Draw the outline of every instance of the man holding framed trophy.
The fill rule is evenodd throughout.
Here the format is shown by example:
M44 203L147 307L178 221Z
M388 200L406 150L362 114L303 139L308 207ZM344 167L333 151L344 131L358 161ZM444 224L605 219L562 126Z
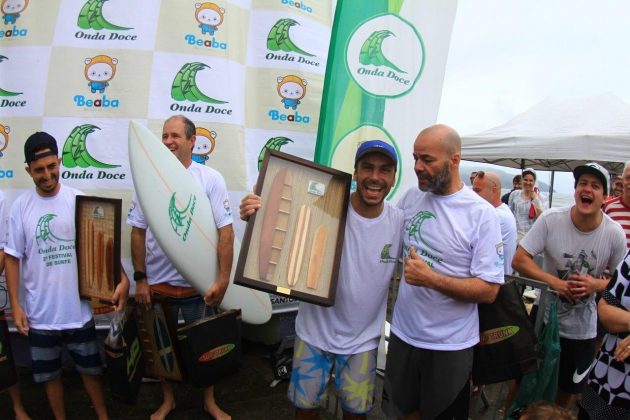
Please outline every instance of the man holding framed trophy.
M358 188L350 196L334 306L326 307L305 302L300 303L296 324L296 339L291 380L288 397L296 408L296 418L314 418L325 397L325 390L334 365L337 390L345 417L362 418L372 409L374 398L377 352L381 329L385 316L387 294L400 252L403 217L402 211L385 200L395 182L398 158L394 147L382 140L371 140L362 143L357 150L355 157L354 179ZM244 221L262 206L260 196L249 194L243 198L240 208L240 216Z
M82 195L81 191L59 183L60 162L56 140L48 133L36 132L26 140L24 147L26 170L35 183L35 189L24 193L15 200L10 211L8 240L5 249L7 283L14 323L19 333L29 337L33 375L36 382L43 383L52 411L56 418L66 418L61 377L62 361L62 345L65 344L81 376L84 386L99 419L107 418L100 376L102 367L90 301L80 298L77 273L75 215L76 196ZM113 302L117 310L122 309L127 298L129 285L127 277L122 271L121 280L114 292ZM19 300L20 270L25 291L24 308Z

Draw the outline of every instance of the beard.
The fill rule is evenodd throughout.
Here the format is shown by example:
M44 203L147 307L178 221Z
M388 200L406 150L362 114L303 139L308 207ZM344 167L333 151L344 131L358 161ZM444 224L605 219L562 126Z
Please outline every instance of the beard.
M441 195L445 193L450 186L452 178L448 163L445 163L440 169L435 176L431 176L425 172L420 172L416 171L416 174L419 180L422 179L427 181L428 185L423 187L419 182L419 187L421 191L426 192L432 192L436 194Z

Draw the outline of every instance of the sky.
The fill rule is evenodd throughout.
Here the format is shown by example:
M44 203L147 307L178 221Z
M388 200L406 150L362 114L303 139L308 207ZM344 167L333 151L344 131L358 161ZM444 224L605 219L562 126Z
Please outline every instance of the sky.
M550 96L568 97L598 94L611 92L630 104L630 26L627 21L630 14L630 2L619 0L546 0L460 0L454 24L444 82L438 121L454 127L462 135L475 134L504 123ZM570 174L557 176L556 187L563 191L571 191L573 186Z

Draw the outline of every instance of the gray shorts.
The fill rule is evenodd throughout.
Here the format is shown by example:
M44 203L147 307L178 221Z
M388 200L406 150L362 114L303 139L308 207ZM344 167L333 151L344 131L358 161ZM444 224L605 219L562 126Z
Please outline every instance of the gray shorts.
M61 330L41 330L30 327L29 334L29 341L31 352L33 376L35 381L39 383L49 381L55 378L61 373L62 365L62 352L64 344L74 362L77 371L84 374L99 375L102 371L102 365L97 340L94 320L92 319L80 328Z
M382 406L386 414L393 417L403 417L415 412L419 411L424 419L432 419L452 406L469 380L472 367L473 355L473 348L455 351L446 351L430 350L413 347L391 333L388 348Z

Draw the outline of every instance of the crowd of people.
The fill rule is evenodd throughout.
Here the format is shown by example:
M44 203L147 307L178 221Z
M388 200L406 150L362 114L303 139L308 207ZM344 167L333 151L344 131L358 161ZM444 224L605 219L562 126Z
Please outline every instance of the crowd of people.
M404 264L394 311L386 363L382 407L388 417L410 419L468 419L473 348L479 341L478 303L493 303L506 274L514 273L546 283L559 295L558 313L561 341L559 388L555 408L539 404L526 410L523 418L533 419L540 410L561 414L574 405L574 395L581 393L580 418L630 419L630 389L625 380L630 370L630 311L630 257L626 255L630 239L630 164L626 164L619 188L601 165L591 163L574 168L574 204L549 210L535 186L537 172L528 168L514 178L512 191L502 196L500 176L490 171L475 171L469 189L460 178L461 140L454 128L437 124L421 131L413 144L414 169L418 184L407 191L395 206L386 200L396 180L399 157L394 147L381 140L367 140L356 151L353 176L357 188L350 196L335 302L330 308L301 302L296 319L296 337L288 395L299 419L318 418L329 380L334 381L345 419L364 419L375 403L376 360L390 282L400 256ZM60 352L66 347L73 360L99 420L107 418L100 376L102 371L91 308L78 294L75 250L75 197L83 192L60 183L57 141L47 133L37 131L24 144L26 169L36 187L17 198L0 225L5 268L14 323L19 333L29 337L34 382L42 383L55 418L65 418ZM179 114L164 121L162 141L200 185L212 207L219 236L217 251L220 272L213 286L200 297L174 267L156 241L135 195L128 214L136 302L149 309L155 294L168 297L175 318L181 315L187 324L216 311L227 288L233 259L234 228L225 181L218 172L190 159L195 140L195 125ZM163 401L150 418L163 420L177 407L172 387L166 380L162 381ZM259 196L250 193L241 200L239 214L244 221L265 205ZM216 419L231 418L215 403L213 386L204 389L203 409ZM114 294L115 310L123 310L131 283L121 266L121 281ZM9 389L16 418L28 418L16 385ZM59 264L46 264L45 256L56 251L50 244L63 240L65 259ZM620 194L606 203L608 184ZM41 227L54 219L55 236ZM602 326L603 344L598 348L598 318ZM533 259L542 254L542 267ZM20 301L20 286L27 292Z

